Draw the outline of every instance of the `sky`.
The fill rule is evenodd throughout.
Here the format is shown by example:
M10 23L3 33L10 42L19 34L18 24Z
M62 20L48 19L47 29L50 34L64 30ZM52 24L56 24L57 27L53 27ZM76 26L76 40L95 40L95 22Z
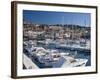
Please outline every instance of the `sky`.
M59 12L45 11L41 11L27 10L23 10L23 20L27 22L30 22L38 24L72 24L77 25L90 27L91 23L91 14L89 13L82 13L68 12Z

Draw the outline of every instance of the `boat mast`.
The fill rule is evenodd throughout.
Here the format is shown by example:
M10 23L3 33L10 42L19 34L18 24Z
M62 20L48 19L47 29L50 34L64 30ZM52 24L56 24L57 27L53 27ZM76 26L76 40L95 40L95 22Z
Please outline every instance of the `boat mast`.
M64 16L62 16L62 26L64 26Z
M84 21L85 26L86 28L86 18ZM85 44L86 42L86 37L85 39Z

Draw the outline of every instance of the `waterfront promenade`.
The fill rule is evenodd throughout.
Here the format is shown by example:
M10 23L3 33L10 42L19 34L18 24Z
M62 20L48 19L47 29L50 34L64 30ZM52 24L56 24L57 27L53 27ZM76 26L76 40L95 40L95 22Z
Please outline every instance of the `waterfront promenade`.
M32 62L32 60L24 54L23 55L23 63L27 69L38 69L38 66Z

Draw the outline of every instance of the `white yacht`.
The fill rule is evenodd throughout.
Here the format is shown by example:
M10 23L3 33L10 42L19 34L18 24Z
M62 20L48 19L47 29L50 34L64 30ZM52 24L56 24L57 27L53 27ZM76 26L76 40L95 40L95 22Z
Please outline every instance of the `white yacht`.
M62 67L81 67L86 66L86 64L88 60L89 59L84 59L78 58L76 59L72 57L68 56L63 56L66 60L64 64L63 63Z

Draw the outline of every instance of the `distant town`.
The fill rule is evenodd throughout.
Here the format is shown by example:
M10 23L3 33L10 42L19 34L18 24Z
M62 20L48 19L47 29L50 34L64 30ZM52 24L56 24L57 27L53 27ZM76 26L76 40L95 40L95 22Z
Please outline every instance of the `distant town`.
M70 23L70 25L64 24L65 25L59 24L52 25L48 24L37 24L24 22L23 25L23 31L24 35L23 33L24 40L31 39L35 40L39 40L54 39L52 40L62 39L67 40L65 39L69 40L67 39L74 40L79 40L83 39L88 40L86 39L90 40L90 34L91 30L90 26L86 27L86 26L75 25L71 25Z

